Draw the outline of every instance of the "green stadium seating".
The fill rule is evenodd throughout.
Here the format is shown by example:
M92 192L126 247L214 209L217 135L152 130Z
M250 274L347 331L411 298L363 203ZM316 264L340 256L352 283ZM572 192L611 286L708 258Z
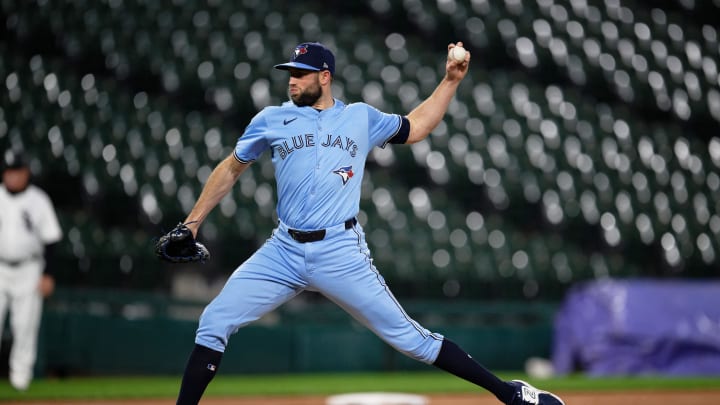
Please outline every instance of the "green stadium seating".
M0 93L0 146L22 144L36 152L38 179L49 183L57 172L76 180L91 208L79 204L62 207L66 228L74 236L65 240L65 262L109 258L95 271L109 275L153 260L151 251L140 242L175 224L190 208L211 168L228 154L247 121L259 108L286 100L286 75L272 69L300 40L323 41L336 51L338 65L335 94L348 101L364 101L390 112L406 113L429 95L443 72L442 48L460 38L473 53L472 71L458 91L445 120L427 140L408 148L390 147L371 156L361 208L377 267L398 287L396 293L469 298L482 296L489 284L502 286L486 297L558 298L571 283L591 278L649 276L705 277L714 275L720 247L720 144L716 135L720 114L718 32L706 15L720 15L716 4L673 6L637 0L552 2L483 1L441 2L427 0L334 4L313 1L291 6L278 0L233 2L174 2L166 7L143 1L98 3L2 2L2 12L8 17L7 38L0 41L0 75L7 90ZM205 237L211 242L240 240L246 256L269 235L275 225L273 171L266 156L250 168L229 200L209 218ZM127 281L158 288L167 281L158 276ZM119 213L136 221L102 226ZM102 277L71 278L75 283L100 284ZM237 263L219 262L220 274L228 274ZM75 223L84 210L98 218ZM123 247L138 252L123 260Z

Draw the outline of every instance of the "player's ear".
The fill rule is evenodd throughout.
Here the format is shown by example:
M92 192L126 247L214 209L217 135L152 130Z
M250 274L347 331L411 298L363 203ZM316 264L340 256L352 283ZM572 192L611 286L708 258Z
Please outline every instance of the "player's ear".
M320 76L321 84L326 84L331 82L332 80L332 75L329 70L324 70L319 72Z

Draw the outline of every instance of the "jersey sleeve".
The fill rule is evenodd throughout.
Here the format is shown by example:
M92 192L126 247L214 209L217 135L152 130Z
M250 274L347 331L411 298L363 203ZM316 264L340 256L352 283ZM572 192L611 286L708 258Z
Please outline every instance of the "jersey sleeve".
M369 131L370 143L373 146L377 146L384 147L391 139L397 135L401 127L402 119L401 115L384 113L374 107L367 105L368 127Z
M41 217L41 225L38 230L40 238L45 245L56 243L62 239L62 231L53 205L48 195L41 192L39 200L39 209Z
M253 118L246 128L243 134L239 137L234 150L234 155L237 160L244 163L249 163L255 161L263 152L269 148L269 143L267 139L268 127L264 114L260 113Z

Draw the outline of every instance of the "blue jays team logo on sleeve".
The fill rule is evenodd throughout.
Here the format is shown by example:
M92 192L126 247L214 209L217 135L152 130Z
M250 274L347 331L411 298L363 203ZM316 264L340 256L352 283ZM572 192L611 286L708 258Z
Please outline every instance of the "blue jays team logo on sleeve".
M352 178L354 175L352 168L352 166L345 166L337 169L333 171L333 173L337 174L342 178L343 186L346 185L350 178Z

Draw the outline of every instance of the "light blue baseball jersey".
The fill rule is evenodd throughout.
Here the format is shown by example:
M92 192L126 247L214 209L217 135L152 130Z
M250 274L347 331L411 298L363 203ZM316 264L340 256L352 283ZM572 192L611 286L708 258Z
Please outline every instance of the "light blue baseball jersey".
M383 146L398 133L401 125L401 115L384 113L366 103L354 103L347 105L336 99L332 108L320 111L310 107L298 107L289 101L279 106L266 107L254 117L238 140L234 152L236 158L242 162L254 162L264 151L271 150L279 199L277 206L278 218L291 228L307 230L322 229L341 223L355 216L359 210L361 186L366 158L372 147Z
M236 144L233 156L241 162L252 162L269 149L272 154L279 199L277 208L280 222L269 239L230 276L221 292L203 311L196 336L196 343L223 352L230 337L240 328L256 320L306 290L319 292L337 304L393 347L411 357L429 364L436 360L444 336L424 328L407 314L392 294L383 277L374 266L361 223L353 222L351 227L345 223L359 212L361 186L366 158L372 147L382 147L399 133L404 134L404 120L400 115L384 113L364 103L345 104L336 99L333 107L322 111L309 107L297 107L289 101L278 107L266 107L254 117ZM299 241L290 234L291 230L322 230L322 237L307 243Z

